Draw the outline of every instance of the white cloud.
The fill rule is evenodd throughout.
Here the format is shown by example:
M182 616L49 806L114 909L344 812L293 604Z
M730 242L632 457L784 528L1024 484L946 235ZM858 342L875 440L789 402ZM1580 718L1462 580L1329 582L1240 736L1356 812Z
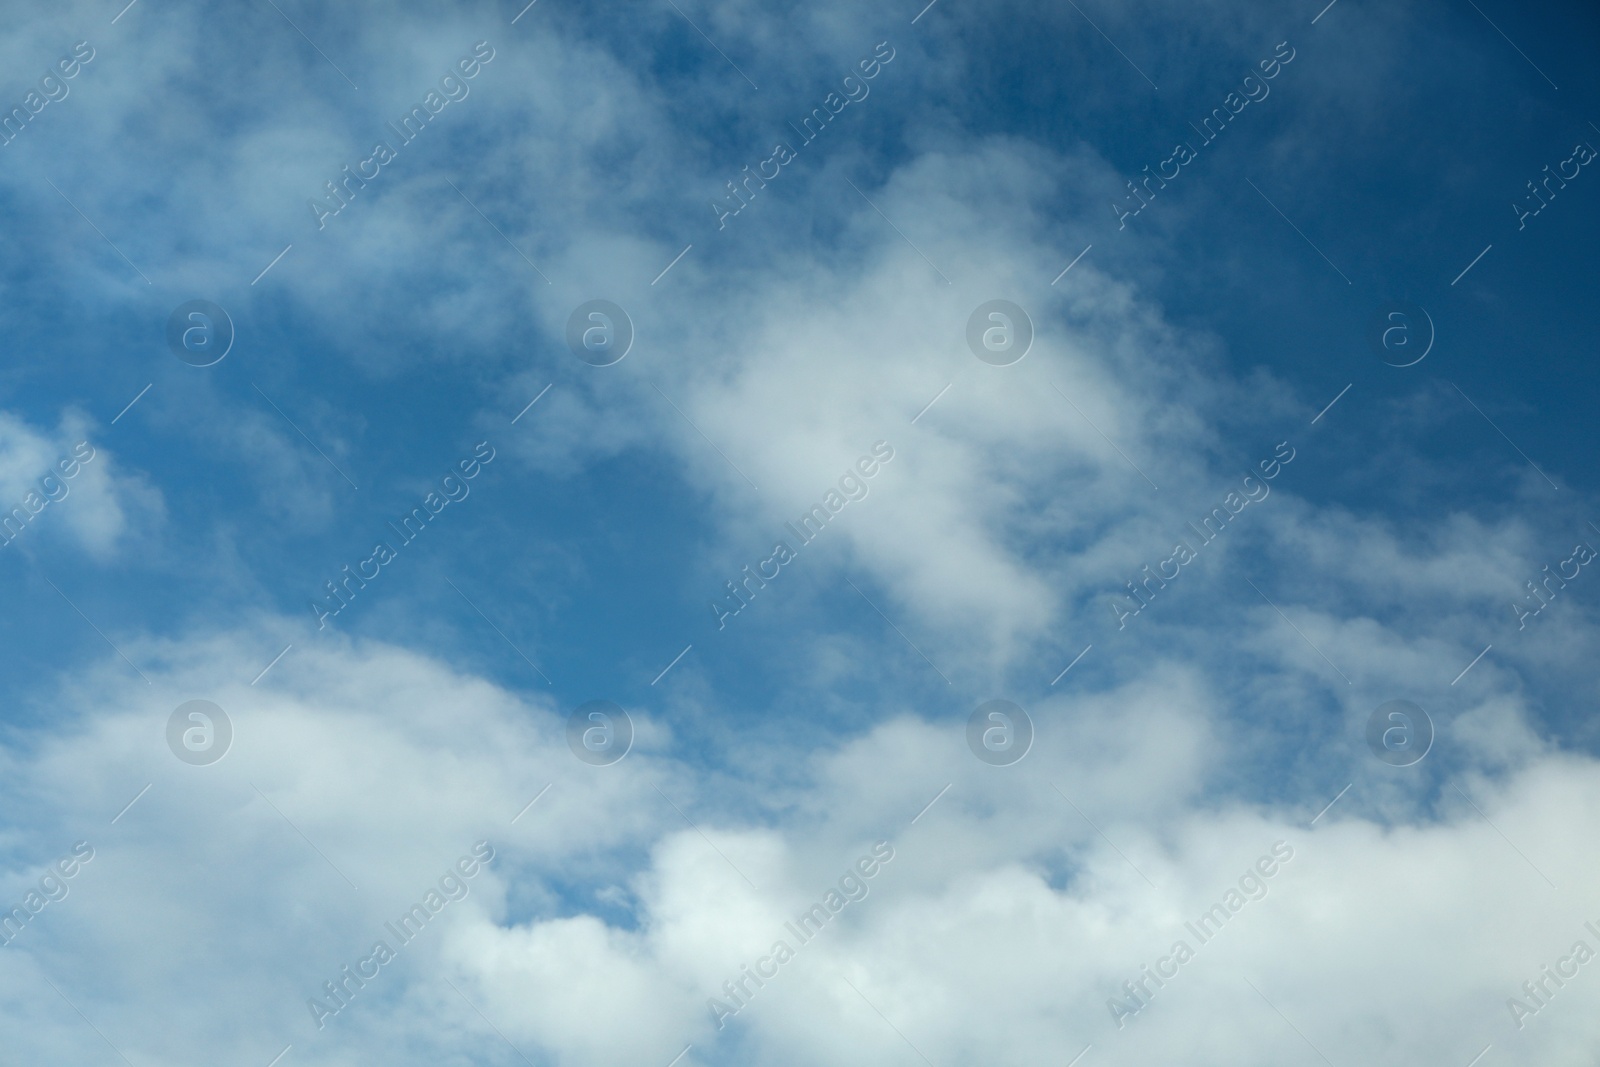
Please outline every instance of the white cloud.
M1244 982L1249 979L1334 1062L1396 1063L1474 1053L1487 1042L1555 1062L1593 1040L1587 970L1519 1031L1504 1000L1586 934L1583 883L1599 874L1584 842L1600 808L1600 764L1526 745L1491 777L1439 767L1430 790L1397 803L1363 780L1311 829L1318 798L1289 795L1270 805L1202 798L1227 771L1208 724L1218 714L1203 682L1173 672L1088 700L1064 697L1036 708L1037 749L1011 769L982 766L964 750L960 724L903 715L816 755L807 773L772 797L763 778L705 780L649 739L620 765L591 769L566 752L559 709L517 697L410 652L362 643L296 649L260 688L245 683L270 630L128 649L155 668L153 696L110 665L63 690L61 699L94 712L6 754L9 809L39 816L13 823L4 893L14 897L77 838L92 842L97 855L15 940L3 1001L29 1054L50 1060L87 1056L97 1039L35 977L45 973L132 1059L269 1057L291 1042L307 1063L339 1063L351 1056L501 1055L499 1038L444 980L448 978L517 1046L565 1065L669 1058L693 1042L692 1061L799 1064L846 1053L912 1057L878 1011L936 1064L983 1053L1008 1064L1075 1055L1086 1043L1115 1060L1266 1063L1309 1052ZM492 841L498 856L454 903L319 1032L304 1001L358 958L478 838ZM705 1001L790 934L784 927L880 838L896 851L853 902L717 1032ZM167 753L162 733L171 705L200 694L225 706L236 725L233 751L213 767L186 767ZM1281 839L1295 854L1207 945L1185 930ZM1196 955L1120 1032L1104 1002L1184 938ZM177 995L196 1024L176 1030L160 1021ZM148 780L152 789L113 826L108 821ZM548 782L552 789L513 826L510 818ZM952 788L913 825L910 819L948 781Z
M1065 1062L1091 1042L1096 1062L1278 1063L1319 1050L1335 1063L1465 1062L1489 1041L1532 1062L1575 1062L1591 1043L1599 978L1586 971L1519 1031L1504 1001L1584 933L1600 767L1541 736L1538 664L1581 661L1595 630L1580 612L1478 665L1455 705L1436 704L1437 752L1409 771L1379 766L1361 750L1360 730L1377 701L1420 688L1436 694L1482 645L1484 621L1547 542L1538 516L1451 517L1429 530L1315 502L1291 473L1124 634L1103 604L1284 436L1315 457L1306 399L1269 375L1223 376L1210 339L1177 329L1137 283L1160 253L1099 245L1058 288L1049 280L1109 222L1085 190L1116 186L1114 170L1091 151L915 131L891 168L841 142L820 147L720 237L699 202L722 178L655 83L597 42L540 26L503 43L464 16L447 28L412 19L354 25L341 56L356 57L372 109L328 103L344 87L287 32L231 60L225 108L207 111L184 80L209 74L192 28L151 21L109 44L62 111L56 140L139 157L141 180L84 165L85 203L165 285L243 284L288 240L298 245L265 285L376 381L429 361L469 368L497 422L542 388L576 302L623 292L640 332L634 356L546 396L521 460L550 472L638 450L660 450L709 505L706 567L733 574L880 438L897 454L801 564L831 576L858 571L961 685L1035 692L1036 749L1015 768L981 766L964 748L960 714L889 693L904 676L824 633L795 640L794 659L820 661L824 693L871 681L860 726L815 733L815 752L753 740L726 766L683 750L664 710L638 707L639 748L617 767L591 769L566 751L562 709L405 649L316 636L251 686L291 623L125 643L156 684L135 687L118 659L62 678L33 731L16 729L0 748L7 900L80 837L97 856L20 934L0 975L0 1013L24 1057L86 1063L100 1040L36 978L49 977L134 1064L203 1059L264 1063L291 1042L296 1063L512 1058L500 1035L559 1064L630 1063L761 1063L878 1060ZM501 50L465 99L320 235L302 201L370 142L377 123L480 35ZM473 886L320 1032L304 1005L479 838L499 852ZM705 1004L879 838L897 854L856 902L719 1033ZM99 449L66 498L36 517L102 560L160 519L161 495ZM317 464L275 419L207 412L190 423L203 439L234 442L280 515L331 513ZM1295 858L1120 1032L1105 1007L1280 839ZM54 431L0 415L0 501L19 499L88 427L70 411ZM1025 305L1039 333L1027 360L1004 370L979 363L961 341L970 310L999 295ZM178 764L162 737L172 707L195 696L216 700L234 717L234 751L209 769ZM57 264L87 302L125 293L124 264L70 249ZM1059 691L1026 679L1040 660L1097 640L1096 655ZM1279 609L1253 599L1238 579L1254 560L1286 558ZM769 50L785 38L721 4L707 25ZM542 283L442 178L454 180L553 281ZM826 247L769 239L801 215L836 238ZM839 7L805 14L841 50L853 39ZM697 694L701 716L752 713L724 694ZM687 233L710 238L652 290ZM1351 790L1312 828L1306 824L1346 780ZM411 348L364 344L387 330Z
M105 434L95 429L81 412L68 410L53 430L38 429L19 416L0 412L0 507L4 507L4 541L21 549L64 536L96 561L109 561L129 538L148 531L165 516L162 495L141 473L124 470L105 443Z

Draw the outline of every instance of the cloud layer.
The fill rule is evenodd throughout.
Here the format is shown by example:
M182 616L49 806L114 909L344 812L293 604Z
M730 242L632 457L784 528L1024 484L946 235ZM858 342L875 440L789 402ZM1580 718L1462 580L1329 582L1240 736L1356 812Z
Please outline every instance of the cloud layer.
M1583 367L1525 390L1503 380L1504 307L1540 308L1549 263L1583 281L1585 202L1563 190L1542 236L1513 244L1501 201L1542 145L1586 135L1479 19L1336 8L964 6L951 0L917 11L685 3L613 9L393 3L365 13L300 5L28 12L1 48L15 101L81 40L95 55L0 153L16 247L0 279L16 351L0 416L0 507L9 507L11 710L0 727L0 956L0 1015L19 1057L55 1062L706 1064L1461 1062L1482 1054L1580 1064L1594 1044L1600 916L1588 843L1600 800L1587 652L1599 635L1588 595L1593 490L1575 420L1539 415L1588 395ZM1295 59L1178 180L1133 187L1263 56ZM1398 293L1437 312L1437 354L1404 370L1364 345L1376 309ZM198 369L166 349L167 316L197 297L225 306L237 337L225 361ZM414 539L393 527L479 441L498 455L464 506ZM635 338L625 359L599 367L568 350L573 310L599 298L622 306ZM1020 704L1034 731L1025 759L994 766L968 744L970 715L996 697ZM574 750L574 710L600 697L627 709L632 751L604 767ZM1420 706L1426 757L1395 767L1368 744L1392 700ZM990 300L1023 308L1032 345L1008 366L971 347ZM1452 142L1467 94L1514 142ZM1572 83L1571 39L1538 21L1529 49ZM1542 347L1589 335L1576 297L1548 316ZM345 575L378 538L403 551L381 581ZM1392 146L1409 138L1460 165L1422 176ZM228 738L220 761L185 759L184 731ZM795 158L750 182L781 141ZM210 700L225 720L174 710Z

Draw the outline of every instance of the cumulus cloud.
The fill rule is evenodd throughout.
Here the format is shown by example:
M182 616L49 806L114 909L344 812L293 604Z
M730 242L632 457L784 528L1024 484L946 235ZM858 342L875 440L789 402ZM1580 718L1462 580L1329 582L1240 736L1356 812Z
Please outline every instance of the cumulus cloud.
M7 808L35 814L8 835L6 892L16 897L77 839L94 847L68 889L12 936L5 1002L30 1055L85 1056L99 1040L38 977L50 978L131 1059L271 1055L290 1043L308 1062L335 1063L352 1054L508 1055L502 1041L560 1064L671 1057L690 1044L694 1062L808 1063L848 1053L954 1062L978 1051L1015 1064L1094 1048L1112 1058L1267 1063L1317 1047L1335 1061L1409 1062L1433 1049L1521 1048L1542 1059L1571 1059L1587 1042L1585 969L1516 1021L1506 1004L1575 946L1597 947L1582 883L1595 875L1583 842L1600 804L1600 768L1592 759L1527 747L1491 774L1451 767L1427 793L1393 807L1364 779L1320 816L1327 798L1296 795L1271 806L1205 798L1221 764L1212 725L1223 713L1203 682L1171 674L1084 702L1064 698L1041 707L1038 749L1012 768L984 767L966 754L959 725L906 715L816 754L803 778L773 797L758 777L702 779L638 706L643 747L609 768L580 764L565 747L560 708L516 695L410 651L361 642L296 651L261 688L240 681L270 629L132 649L162 663L153 694L134 693L111 665L62 691L89 711L63 732L8 745ZM179 763L163 738L169 704L199 693L219 702L235 724L232 750L209 768ZM494 858L406 944L390 929L477 840L491 842ZM359 987L341 976L383 940L397 956ZM325 983L344 981L346 1007L318 1022L306 1000L332 1005ZM156 1024L172 996L185 1001L190 1027ZM889 854L869 876L844 883L860 858ZM793 923L820 903L801 939Z
M1104 208L1148 147L1105 136L1103 111L1150 116L1111 78L1085 88L1083 129L1059 136L978 120L961 105L1003 82L986 12L885 28L846 4L756 12L724 2L611 14L396 4L372 19L334 10L124 12L73 89L6 151L63 180L58 196L18 166L0 184L47 270L6 276L7 292L127 315L129 351L159 356L160 309L204 291L235 308L240 344L211 376L161 379L138 413L169 448L148 460L81 411L0 413L0 505L21 507L19 553L60 541L103 566L148 547L162 575L205 574L204 609L176 596L112 626L116 655L50 666L0 743L0 904L18 903L0 971L0 1016L23 1058L84 1063L113 1047L131 1062L461 1062L615 1063L1022 1062L1467 1062L1487 1044L1531 1062L1578 1062L1592 1043L1600 912L1586 896L1600 766L1558 728L1584 708L1595 621L1572 590L1527 587L1585 536L1580 504L1553 503L1509 454L1462 475L1386 430L1360 450L1336 428L1370 383L1317 425L1325 395L1223 337L1217 318L1173 295L1188 230L1216 202L1166 193L1135 238ZM385 579L337 629L262 609L269 576L336 573L317 534L355 545L421 477L391 456L472 431L500 443L503 505L405 552L411 579ZM433 609L419 590L470 565L511 591L537 556L562 608L524 625L586 646L547 689L517 690L480 665L519 648L527 603ZM900 50L872 91L723 228L708 201L885 34ZM1212 67L1277 40L1273 13L1194 18L1159 52L1149 27L1185 14L1145 3L1110 16L1104 29L1213 100ZM894 452L783 578L754 592L734 640L706 608L881 440ZM308 205L481 39L495 58L325 224ZM683 582L698 630L670 631L676 673L627 681L616 661L642 658L588 613L597 598L677 627L676 601L643 597L641 584ZM566 742L573 686L627 691L635 750L609 768L578 761ZM1026 702L1038 735L1022 763L980 764L964 741L970 706L1001 692ZM567 316L595 296L625 303L638 335L622 364L591 368L564 350ZM1435 747L1413 768L1378 763L1364 741L1372 709L1400 695L1428 706ZM963 339L974 307L1000 297L1024 306L1036 332L1025 360L991 367ZM221 705L234 734L223 760L195 767L168 747L169 716L193 698ZM110 15L84 3L31 23L0 51L28 71ZM1078 15L1017 4L1077 59L1105 44ZM1446 394L1427 387L1373 404L1431 432L1446 424ZM616 516L662 533L658 572L632 567ZM602 517L545 506L555 483L625 502ZM1264 160L1299 160L1311 135L1263 123ZM1395 508L1353 491L1377 473L1429 500ZM179 500L199 520L193 540L161 540ZM1312 114L1334 96L1332 66L1304 82ZM1470 477L1500 494L1434 505ZM50 869L80 841L94 853L71 877ZM1510 608L1526 594L1550 602L1528 626ZM414 938L391 929L420 902L429 916ZM1247 470L1272 492L1232 507ZM1211 538L1193 526L1221 506L1225 528ZM1179 540L1199 551L1161 578Z

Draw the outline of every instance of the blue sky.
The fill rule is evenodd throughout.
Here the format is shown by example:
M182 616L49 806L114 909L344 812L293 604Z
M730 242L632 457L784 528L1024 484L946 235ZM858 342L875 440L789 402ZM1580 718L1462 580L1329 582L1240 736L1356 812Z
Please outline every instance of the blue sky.
M963 1062L1096 1062L1468 1062L1474 1055L1575 1063L1594 1042L1595 978L1522 990L1600 920L1588 830L1600 808L1592 578L1578 546L1600 546L1593 373L1597 18L1584 4L1043 3L753 6L729 3L226 5L92 2L11 11L0 106L32 116L0 151L3 317L14 358L0 366L0 506L28 516L0 559L13 610L0 614L0 904L18 903L79 840L95 853L0 952L0 1006L21 1056L77 1062L657 1063ZM722 1027L712 1001L876 841L895 848L870 888ZM309 1002L479 840L496 855L345 1008L321 1020ZM1296 856L1158 996L1125 987L1278 841ZM591 699L620 704L635 732L623 761L593 767L568 749L567 718ZM1014 701L1035 729L1025 759L993 767L967 748L968 718L988 700ZM1420 763L1390 767L1366 746L1367 720L1391 699L1423 708L1434 740ZM991 299L1021 306L1035 333L1024 359L995 367L967 347L968 317ZM199 368L168 349L168 317L196 299L223 307L235 334L225 358ZM625 359L595 367L568 347L568 317L594 299L621 306L635 334ZM187 700L214 701L234 729L221 760L193 766L168 746L168 718ZM788 530L876 448L880 462L811 544ZM382 541L395 556L325 625L312 606ZM334 216L310 206L383 140L394 152ZM713 607L783 539L795 553L735 616ZM733 216L728 191L783 143L792 153ZM389 527L433 493L455 495L408 544ZM1400 307L1418 363L1373 342ZM434 114L409 144L389 128L417 104ZM813 141L795 129L816 108L835 114ZM1220 506L1229 521L1209 540L1191 527Z

